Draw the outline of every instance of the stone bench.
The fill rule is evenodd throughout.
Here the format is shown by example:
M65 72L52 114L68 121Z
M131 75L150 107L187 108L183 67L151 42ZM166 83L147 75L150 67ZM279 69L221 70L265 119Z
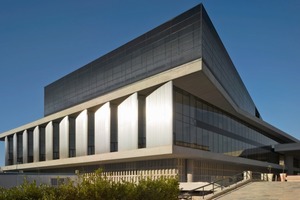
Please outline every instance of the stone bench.
M286 177L286 181L291 182L300 182L300 175L289 175Z

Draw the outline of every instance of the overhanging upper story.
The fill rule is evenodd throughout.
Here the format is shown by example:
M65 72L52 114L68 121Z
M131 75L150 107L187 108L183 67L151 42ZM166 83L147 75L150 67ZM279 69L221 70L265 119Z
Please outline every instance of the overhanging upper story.
M238 108L253 116L259 117L259 113L231 60L215 29L202 4L193 8L159 26L135 39L73 72L52 83L45 87L45 108L44 106L45 116L57 112L102 95L127 85L194 60L199 59L205 62L211 73L220 84Z

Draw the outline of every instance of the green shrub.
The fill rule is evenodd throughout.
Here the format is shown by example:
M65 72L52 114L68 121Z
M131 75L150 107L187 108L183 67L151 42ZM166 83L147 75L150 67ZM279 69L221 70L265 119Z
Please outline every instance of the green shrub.
M137 199L150 200L154 199L159 200L174 200L178 198L179 190L179 184L177 180L178 179L170 178L163 178L163 177L156 180L147 179L145 180L141 180L137 186L137 192L138 190Z
M101 175L102 170L96 170L95 173L88 175L90 176L78 175L77 182L70 181L55 187L44 185L37 186L35 181L31 183L25 180L22 185L8 189L0 188L0 200L35 200L39 199L44 200L67 200L71 199L76 200L133 200L175 200L178 198L179 190L179 184L177 178L161 178L156 180L146 179L140 180L138 184L124 181L122 182L113 182L105 176Z

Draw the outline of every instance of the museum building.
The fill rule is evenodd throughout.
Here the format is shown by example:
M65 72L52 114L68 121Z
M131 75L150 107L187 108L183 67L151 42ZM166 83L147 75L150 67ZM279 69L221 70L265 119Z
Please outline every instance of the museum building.
M58 80L46 86L44 90L44 117L35 121L0 134L0 140L5 142L5 166L0 168L5 172L13 172L17 171L28 172L55 173L62 172L71 173L77 170L87 172L100 168L116 179L135 179L141 176L178 176L181 182L211 181L221 177L230 176L246 170L265 172L270 165L275 171L281 169L280 163L285 163L285 169L290 173L299 172L299 156L292 152L299 151L299 140L269 124L262 119L202 4L200 4L157 27Z

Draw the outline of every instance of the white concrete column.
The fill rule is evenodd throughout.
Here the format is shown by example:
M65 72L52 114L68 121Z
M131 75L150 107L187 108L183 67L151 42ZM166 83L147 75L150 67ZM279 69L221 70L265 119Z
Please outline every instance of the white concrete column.
M194 168L194 161L192 160L187 160L187 182L193 182Z
M244 171L243 174L243 179L245 180L252 179L252 171Z
M60 159L67 158L69 157L69 117L67 116L63 118L63 119L59 124L59 153Z
M17 135L16 132L13 136L13 164L17 164Z
M75 139L76 153L76 157L80 156L84 156L87 155L88 139L88 115L87 110L84 110L78 115L75 121Z
M137 93L134 93L122 102L118 107L118 151L137 149L138 149L138 97Z
M22 137L23 139L23 163L28 163L28 134L27 130L24 130L23 133Z
M33 131L33 162L39 162L39 133L40 135L39 130L39 126L36 126Z
M110 134L110 128L111 124L110 122L111 116L110 107L110 103L108 102L101 106L95 113L95 119L94 117L95 123L94 122L95 129L94 127L95 135L95 154L106 153L110 152L110 145L111 141Z
M45 132L45 143L46 157L46 161L53 160L53 122L51 121L46 125Z
M8 162L9 158L9 147L8 136L6 136L5 139L5 165L6 167L9 163L9 160Z
M170 81L154 91L150 95L146 97L146 148L153 147L169 145L172 145L173 135L173 86L171 81Z

